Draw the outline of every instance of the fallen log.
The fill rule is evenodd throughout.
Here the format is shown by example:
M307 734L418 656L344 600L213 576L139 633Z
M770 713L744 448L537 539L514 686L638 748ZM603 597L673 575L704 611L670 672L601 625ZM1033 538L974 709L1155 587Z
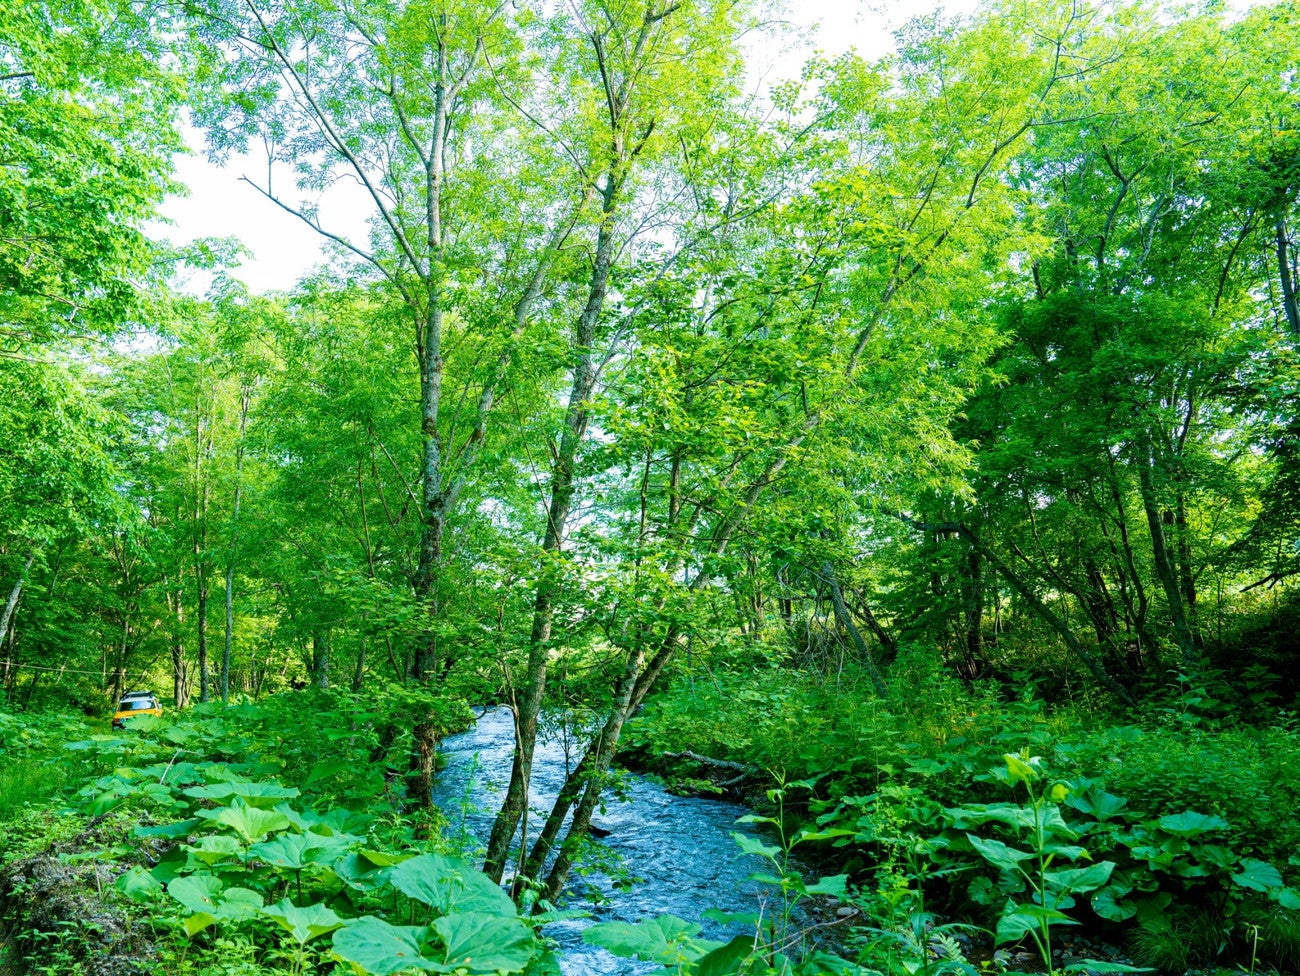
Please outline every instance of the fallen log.
M688 750L679 752L668 752L663 754L663 758L678 759L689 759L698 763L716 768L737 771L747 775L758 773L757 767L734 761L705 756L692 751Z

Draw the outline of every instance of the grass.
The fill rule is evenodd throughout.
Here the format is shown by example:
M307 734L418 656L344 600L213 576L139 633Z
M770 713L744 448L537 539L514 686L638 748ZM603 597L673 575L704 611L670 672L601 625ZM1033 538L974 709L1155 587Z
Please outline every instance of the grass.
M58 784L50 766L43 762L32 759L20 759L16 761L9 761L0 766L0 822L10 820L26 806L33 804L43 804L59 790Z

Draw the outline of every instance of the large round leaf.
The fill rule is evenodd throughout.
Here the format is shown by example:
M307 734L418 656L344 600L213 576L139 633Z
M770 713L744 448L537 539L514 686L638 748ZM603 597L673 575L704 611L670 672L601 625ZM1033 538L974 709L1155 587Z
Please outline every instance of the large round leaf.
M275 831L285 829L291 826L291 821L282 813L260 809L249 805L240 797L236 797L230 806L197 812L199 817L231 827L248 843L258 841Z
M363 916L336 930L333 937L334 951L345 960L355 963L371 976L384 976L404 970L415 969L433 972L447 970L441 962L426 957L423 952L429 930L423 926L395 926L372 916Z
M252 805L262 807L273 807L276 801L296 797L301 793L298 789L268 782L252 782L230 781L189 788L184 791L185 795L193 798L225 801L237 797L243 798Z
M266 841L252 845L247 852L251 857L279 867L298 870L313 864L327 863L341 857L359 839L347 834L329 837L310 832L298 834L286 832Z
M516 909L510 897L486 876L467 862L435 853L423 855L404 861L393 868L390 878L392 884L410 897L432 907L440 916L453 912L480 912L500 916L515 917Z
M446 963L457 971L462 969L471 974L511 973L523 970L529 963L536 951L536 942L531 930L517 918L509 918L478 912L456 912L435 920L432 927L442 937L447 949Z
M294 905L286 898L263 909L261 913L273 919L293 937L300 945L320 936L336 930L345 924L345 920L321 902L300 908Z
M602 947L619 957L635 957L671 965L679 960L685 950L697 949L707 946L704 951L710 951L718 946L713 943L704 944L696 940L701 927L670 914L635 923L615 921L594 924L583 930L582 937L584 942ZM699 955L694 950L689 955Z

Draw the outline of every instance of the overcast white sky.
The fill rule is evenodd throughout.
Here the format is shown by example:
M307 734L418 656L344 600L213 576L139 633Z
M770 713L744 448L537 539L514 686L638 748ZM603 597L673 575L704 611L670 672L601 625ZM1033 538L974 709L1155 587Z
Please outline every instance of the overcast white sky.
M177 178L191 189L188 197L170 197L161 210L171 225L157 228L156 235L180 243L203 237L238 237L254 254L235 273L254 293L288 289L322 260L320 237L297 219L274 206L239 177L264 171L265 163L249 158L232 159L223 169L208 163L199 152L176 159ZM754 74L765 85L796 73L808 54L818 50L833 56L853 47L869 58L885 53L893 44L892 32L910 18L940 7L951 13L973 9L976 0L896 0L882 3L864 0L789 0L788 20L815 29L811 45L803 51L789 47L755 54ZM326 227L347 231L362 228L369 212L362 197L341 190L321 201L320 212ZM206 285L205 276L196 276L189 289L202 290Z

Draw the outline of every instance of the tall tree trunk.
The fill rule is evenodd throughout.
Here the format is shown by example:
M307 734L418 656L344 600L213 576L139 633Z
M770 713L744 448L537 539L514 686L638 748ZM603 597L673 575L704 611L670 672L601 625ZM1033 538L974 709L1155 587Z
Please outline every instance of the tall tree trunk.
M233 625L234 577L237 555L238 524L242 497L242 473L244 449L243 441L247 423L251 397L249 388L245 385L241 388L240 411L235 463L235 478L231 524L230 548L227 557L225 572L225 621L223 649L220 672L219 690L222 701L227 701L229 697L230 674L233 649Z
M1190 530L1187 517L1187 503L1185 493L1180 489L1176 498L1174 517L1177 545L1179 583L1189 616L1194 617L1196 612L1197 596L1195 573L1191 545Z
M1109 473L1109 485L1116 508L1116 522L1120 542L1119 553L1122 562L1121 579L1128 582L1120 588L1139 646L1134 662L1140 664L1146 655L1151 655L1153 660L1158 660L1158 645L1148 633L1149 601L1144 583L1137 569L1132 540L1129 535L1127 510L1113 455L1106 451Z
M420 356L422 461L421 532L418 564L415 580L415 595L431 619L439 616L439 584L448 500L444 492L443 449L439 415L443 380L444 254L443 200L446 132L457 85L453 84L446 46L437 47L438 72L433 94L434 107L430 142L423 156L426 250L424 273L425 305L416 343ZM413 678L418 682L431 680L440 670L436 627L431 626L413 656Z
M188 706L190 686L184 644L184 613L183 588L178 586L174 591L164 579L167 602L173 618L170 647L173 681L173 698L176 709L182 709Z
M514 700L516 739L510 782L490 834L483 870L496 881L501 880L513 841L526 809L538 722L546 687L554 610L562 582L558 564L576 490L576 468L579 449L588 432L591 396L596 382L595 332L608 290L609 276L615 255L614 215L621 190L615 168L609 169L602 194L602 215L586 304L574 327L572 376L561 440L553 456L546 524L542 541L543 565L534 600L527 669L522 692Z
M30 552L11 589L3 610L0 614L0 644L2 644L7 636L19 601L26 578L33 564L37 554L34 548Z
M331 650L331 636L329 628L319 628L314 631L312 638L312 663L311 674L313 686L324 691L330 687L329 673Z
M1156 574L1165 594L1175 635L1181 654L1181 663L1185 673L1191 673L1196 669L1197 653L1194 639L1186 616L1182 591L1171 559L1152 470L1154 462L1149 443L1143 446L1142 456L1138 461L1139 486L1152 546Z
M232 561L227 563L225 572L224 591L224 638L219 673L219 694L222 701L228 701L229 692L233 643L233 623L234 565Z
M206 462L212 450L211 429L205 439L201 394L201 389L196 395L195 411L194 468L193 554L196 589L196 616L199 689L199 699L201 703L209 702L211 695L207 638L209 585L207 559L207 517L209 487L206 481Z
M978 676L984 661L983 632L984 585L982 577L982 562L979 553L973 549L966 555L966 564L961 586L965 629L964 641L966 678L972 680Z
M209 588L202 570L202 561L197 561L196 568L199 578L197 592L196 615L197 637L197 666L199 675L200 703L207 703L211 697L207 635L207 607Z
M350 687L352 692L358 693L363 689L366 660L366 639L363 635L359 640L356 660Z
M1086 614L1092 623L1098 644L1114 663L1128 667L1127 663L1119 658L1116 648L1118 617L1114 603L1109 593L1103 573L1092 556L1088 555L1083 558L1084 579L1080 599Z
M432 788L434 772L436 764L436 747L437 741L435 724L428 722L414 724L412 748L407 779L407 807L414 813L432 808Z
M525 863L523 873L526 878L538 878L576 801L582 802L572 818L561 849L544 885L543 898L560 891L578 848L588 833L592 813L596 809L609 765L617 751L622 728L629 717L636 712L677 651L682 635L680 623L671 622L648 662L639 641L627 653L625 672L616 694L616 702L601 729L589 743L582 759L566 778ZM743 500L714 531L710 550L688 588L691 593L703 591L713 580L712 571L704 567L723 557L736 531L742 525L767 487L772 484L805 438L802 433L787 441L786 449L773 458L745 490ZM683 518L689 529L695 518ZM680 528L671 522L669 529ZM703 508L695 508L696 517Z
M1275 249L1280 281L1284 314L1289 330L1294 337L1300 338L1300 305L1298 305L1294 263L1289 254L1289 238L1284 212L1279 212L1275 222Z

